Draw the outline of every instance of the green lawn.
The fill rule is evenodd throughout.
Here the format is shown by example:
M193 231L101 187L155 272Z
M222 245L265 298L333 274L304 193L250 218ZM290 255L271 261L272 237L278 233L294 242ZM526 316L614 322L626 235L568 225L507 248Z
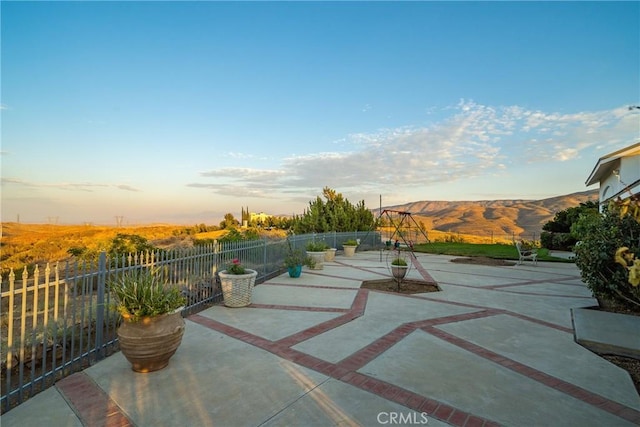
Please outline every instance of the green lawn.
M514 245L498 244L481 244L446 242L432 242L434 243L419 244L415 245L414 250L416 252L447 255L460 256L483 256L497 259L518 260L518 255L517 250ZM573 262L565 259L550 256L548 249L540 248L538 251L538 260L545 261Z

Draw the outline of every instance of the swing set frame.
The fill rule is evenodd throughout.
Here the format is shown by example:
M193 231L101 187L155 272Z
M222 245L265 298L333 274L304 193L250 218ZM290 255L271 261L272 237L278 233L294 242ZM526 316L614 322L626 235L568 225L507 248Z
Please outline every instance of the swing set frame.
M414 241L405 239L405 233L402 232L403 225L407 224L410 230L412 223L418 231L425 237L427 243L431 242L426 232L420 226L413 217L411 212L388 209L384 209L378 217L378 220L384 216L394 228L393 234L389 237L388 242L391 242L395 240L395 244L396 250L399 246L399 239L394 237L398 236L406 246L413 253ZM396 215L400 217L399 222L391 215Z

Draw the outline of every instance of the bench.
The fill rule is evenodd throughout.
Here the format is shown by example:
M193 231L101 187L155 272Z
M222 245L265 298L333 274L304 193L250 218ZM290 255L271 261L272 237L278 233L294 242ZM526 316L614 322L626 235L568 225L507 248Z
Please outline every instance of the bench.
M519 265L523 264L526 259L532 261L533 265L537 265L537 249L533 249L523 248L522 243L518 242L515 244L519 255L519 259L517 264Z

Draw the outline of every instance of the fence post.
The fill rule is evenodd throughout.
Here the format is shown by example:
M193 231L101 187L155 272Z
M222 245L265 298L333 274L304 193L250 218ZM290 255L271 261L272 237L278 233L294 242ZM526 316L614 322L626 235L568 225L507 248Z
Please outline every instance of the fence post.
M96 315L96 332L95 339L96 361L102 360L105 356L104 347L104 325L105 303L106 277L106 252L102 251L99 255L98 270L98 283L97 292Z
M266 280L267 272L267 239L265 238L266 239L262 239L263 249L263 260L262 264L263 268L263 276Z

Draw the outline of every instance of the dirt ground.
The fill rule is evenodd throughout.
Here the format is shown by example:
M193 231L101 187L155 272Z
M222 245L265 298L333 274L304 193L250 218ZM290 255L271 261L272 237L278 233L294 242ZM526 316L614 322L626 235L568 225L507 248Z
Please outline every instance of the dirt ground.
M437 292L441 290L436 283L432 282L419 281L417 280L404 279L399 283L394 279L382 279L380 280L372 280L363 282L361 287L367 289L389 292L398 292L402 294L411 294L420 293Z

